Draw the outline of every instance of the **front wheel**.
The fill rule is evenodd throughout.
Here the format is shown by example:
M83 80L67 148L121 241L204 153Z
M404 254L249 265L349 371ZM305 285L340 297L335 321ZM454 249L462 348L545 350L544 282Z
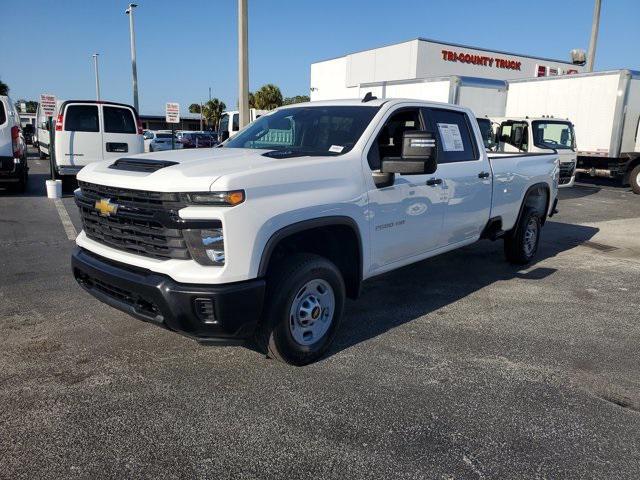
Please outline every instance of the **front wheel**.
M640 165L638 165L634 168L633 168L630 174L629 178L629 182L631 186L632 190L635 194L640 194Z
M510 263L521 265L528 264L533 258L537 252L540 238L541 228L541 221L540 216L534 209L526 209L517 225L505 236L504 245L505 256Z
M300 366L310 364L322 356L331 344L342 317L345 299L345 286L341 273L333 263L322 257L311 254L296 254L287 258L268 275L266 306L258 336L258 344L271 357L290 364Z

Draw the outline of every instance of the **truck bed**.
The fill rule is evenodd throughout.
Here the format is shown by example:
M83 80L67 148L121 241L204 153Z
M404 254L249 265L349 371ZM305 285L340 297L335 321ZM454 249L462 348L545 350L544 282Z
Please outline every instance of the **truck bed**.
M559 172L559 160L557 154L524 154L497 153L488 155L493 177L492 209L491 218L502 217L502 230L510 230L515 224L523 197L529 187L538 183L547 184L550 177L557 183ZM550 209L554 199L550 199L549 204Z

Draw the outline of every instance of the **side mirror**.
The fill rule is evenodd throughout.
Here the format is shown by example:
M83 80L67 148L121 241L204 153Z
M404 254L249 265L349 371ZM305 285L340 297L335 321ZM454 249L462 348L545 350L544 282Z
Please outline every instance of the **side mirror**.
M382 163L381 173L396 173L408 175L415 174L433 174L437 169L437 140L434 132L422 131L406 131L403 135L402 153L400 158L383 158Z

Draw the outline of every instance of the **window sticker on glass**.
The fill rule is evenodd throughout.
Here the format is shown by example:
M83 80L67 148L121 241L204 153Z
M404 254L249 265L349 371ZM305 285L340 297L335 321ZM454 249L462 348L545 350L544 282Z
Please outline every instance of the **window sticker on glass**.
M443 151L464 151L464 147L460 131L458 125L456 124L438 123L437 125L439 130L442 141L442 145Z
M329 149L330 152L337 153L341 153L344 149L344 147L343 146L335 145L331 145L331 146Z

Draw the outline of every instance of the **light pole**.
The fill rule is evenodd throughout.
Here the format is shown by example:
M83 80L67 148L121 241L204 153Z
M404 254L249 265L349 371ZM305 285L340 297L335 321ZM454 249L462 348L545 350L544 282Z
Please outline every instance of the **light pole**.
M248 29L247 0L238 0L238 37L239 81L239 125L241 129L249 123L248 72Z
M132 71L133 93L133 100L135 109L139 112L138 93L137 71L136 52L135 42L134 19L134 10L138 5L134 3L130 3L125 11L125 14L129 15L130 37L130 47L131 51Z
M94 53L92 56L94 60L95 81L96 95L96 100L100 100L100 89L99 80L98 59L98 53Z
M586 68L587 72L592 72L594 67L596 48L597 41L599 28L600 14L601 8L601 0L595 0L595 4L592 25L591 34L588 53L587 57L587 61Z

